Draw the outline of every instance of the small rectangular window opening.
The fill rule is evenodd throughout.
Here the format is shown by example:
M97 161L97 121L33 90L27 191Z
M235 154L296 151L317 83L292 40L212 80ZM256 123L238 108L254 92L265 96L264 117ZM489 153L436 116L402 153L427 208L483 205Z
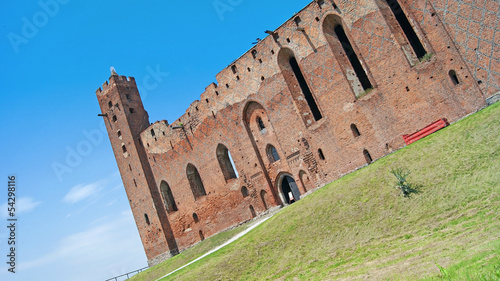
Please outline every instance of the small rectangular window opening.
M231 67L233 74L236 74L237 73L237 69L236 65L232 65Z
M151 136L155 137L153 136L155 136L155 132L154 129L152 129L150 130Z
M133 108L129 108L129 112L132 113L136 112L135 111Z
M325 157L322 151L322 149L318 149L318 153L319 157L321 160L325 160Z
M252 54L253 59L256 59L257 57L257 51L256 50L252 50L251 54Z

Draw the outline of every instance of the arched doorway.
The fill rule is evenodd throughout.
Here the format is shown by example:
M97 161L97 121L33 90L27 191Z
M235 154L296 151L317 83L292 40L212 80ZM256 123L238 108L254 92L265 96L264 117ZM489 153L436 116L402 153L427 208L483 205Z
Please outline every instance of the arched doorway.
M283 175L280 180L279 183L280 190L283 200L286 204L290 204L296 201L300 200L300 192L294 179L288 175ZM292 199L290 195L292 195L294 199Z

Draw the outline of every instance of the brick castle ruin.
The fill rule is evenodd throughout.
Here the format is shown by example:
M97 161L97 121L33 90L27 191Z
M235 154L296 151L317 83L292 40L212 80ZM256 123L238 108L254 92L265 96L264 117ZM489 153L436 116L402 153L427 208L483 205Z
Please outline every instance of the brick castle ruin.
M218 83L209 85L198 100L193 102L181 117L170 124L165 120L151 123L143 106L134 78L116 75L115 71L96 93L115 156L149 263L154 265L208 237L268 211L290 203L290 193L298 200L307 193L405 145L401 135L411 133L441 118L453 122L485 106L485 99L500 91L500 10L498 1L484 0L319 0L311 3L262 40L216 76Z

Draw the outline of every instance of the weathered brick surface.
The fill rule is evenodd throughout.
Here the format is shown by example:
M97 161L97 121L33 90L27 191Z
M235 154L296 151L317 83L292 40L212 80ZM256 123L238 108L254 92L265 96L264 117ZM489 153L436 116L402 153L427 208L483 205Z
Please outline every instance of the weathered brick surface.
M207 237L252 218L270 208L285 204L287 196L282 190L285 176L293 177L301 194L323 185L367 163L366 150L374 160L404 145L401 135L413 132L440 118L446 118L452 122L483 107L485 98L499 89L498 72L498 3L491 1L420 0L399 2L427 52L433 55L428 61L419 62L386 2L378 0L336 1L335 5L328 0L312 3L280 27L216 76L218 83L209 85L199 100L192 103L184 115L171 124L161 121L150 124L133 80L113 75L97 94L105 119L111 142L147 256L152 265ZM345 53L332 31L331 22L341 23L373 87L371 91L360 93ZM315 121L288 60L291 55L295 57L323 118ZM239 178L228 178L226 166L219 164L217 148L222 143L231 153ZM206 195L195 198L187 174L188 163L194 165L199 173ZM167 213L166 198L159 189L162 181L167 182L176 206ZM280 159L272 164L268 154L268 144L275 147ZM455 85L450 77L449 70L455 71L460 83ZM356 125L360 135L356 137L350 127ZM145 223L145 214L149 216L150 224ZM127 152L123 153L122 144L127 145ZM114 114L118 117L116 123L111 119ZM259 128L258 117L265 129ZM117 137L118 128L123 136ZM325 159L319 156L320 149Z

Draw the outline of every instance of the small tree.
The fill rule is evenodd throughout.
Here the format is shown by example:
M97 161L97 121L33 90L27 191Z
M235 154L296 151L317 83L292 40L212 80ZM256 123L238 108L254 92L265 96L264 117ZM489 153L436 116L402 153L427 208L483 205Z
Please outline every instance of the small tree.
M418 193L418 189L416 189L413 185L413 184L407 182L406 178L411 173L409 172L411 171L400 168L395 168L390 171L395 177L396 177L397 181L396 185L393 187L401 191L397 194L402 194L404 198L405 197L410 197L411 193Z

